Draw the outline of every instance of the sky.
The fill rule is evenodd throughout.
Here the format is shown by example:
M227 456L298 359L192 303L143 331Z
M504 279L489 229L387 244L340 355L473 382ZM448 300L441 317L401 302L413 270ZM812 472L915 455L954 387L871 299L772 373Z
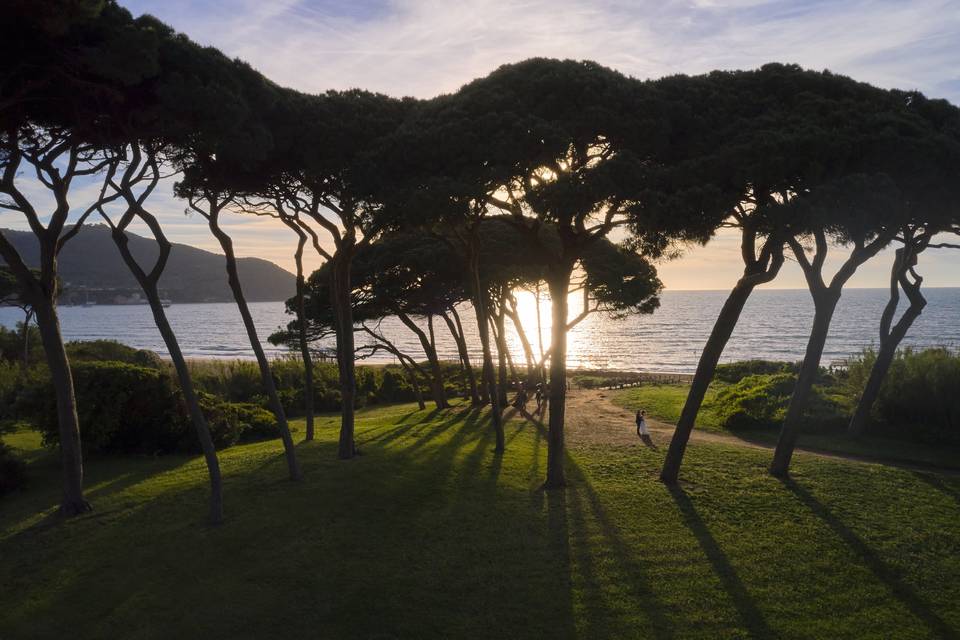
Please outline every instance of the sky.
M216 0L119 0L135 15L150 13L202 44L216 46L230 56L242 58L277 83L307 92L358 87L398 96L430 97L453 90L503 64L536 56L591 59L643 80L678 73L696 74L716 69L745 69L776 61L837 72L886 88L917 89L960 105L960 0L529 0ZM726 232L705 247L690 248L682 258L658 266L667 289L728 289L741 273L737 235ZM228 223L239 255L258 255L293 270L293 234L277 222L236 215ZM217 251L218 247L199 216L188 217L167 186L152 198L152 210L162 218L171 240ZM960 286L960 251L928 251L920 265L927 286ZM892 253L888 251L861 268L849 287L886 287ZM790 263L772 287L801 288L805 286L798 266ZM0 226L18 226L10 214L0 215Z

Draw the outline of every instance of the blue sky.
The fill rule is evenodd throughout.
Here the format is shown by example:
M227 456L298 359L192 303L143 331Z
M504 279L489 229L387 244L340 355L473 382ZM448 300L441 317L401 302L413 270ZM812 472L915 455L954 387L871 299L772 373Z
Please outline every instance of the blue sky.
M451 91L502 64L534 56L592 59L639 78L723 69L756 67L768 61L795 62L812 69L827 69L884 87L913 88L960 105L960 0L873 1L869 0L685 0L639 1L617 0L485 0L453 2L442 0L377 1L323 0L138 0L122 2L133 14L151 13L202 44L214 45L232 56L243 58L278 83L308 92L356 87L424 98ZM729 288L741 271L735 237L723 236L716 241L660 268L669 289ZM292 267L290 232L267 221L238 217L231 226L241 255L260 255L288 268ZM183 216L183 205L167 194L159 194L153 208L168 223L170 239L212 249L217 246L199 219ZM929 286L960 286L960 251L924 256L921 266ZM883 255L860 270L850 286L885 286L889 260ZM804 287L798 267L789 264L775 287ZM9 215L4 215L0 224L13 225Z

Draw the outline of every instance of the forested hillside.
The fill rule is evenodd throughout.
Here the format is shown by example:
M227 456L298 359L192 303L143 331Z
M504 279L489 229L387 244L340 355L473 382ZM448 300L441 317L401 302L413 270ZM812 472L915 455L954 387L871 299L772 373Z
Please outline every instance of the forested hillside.
M58 259L61 279L64 284L63 302L79 302L88 298L99 303L109 303L118 295L131 294L140 290L136 281L124 264L107 228L102 225L92 225L81 230L77 237L66 244ZM160 283L163 295L175 302L227 302L233 300L227 282L223 256L183 244L174 244L169 261ZM246 296L249 301L279 301L290 297L295 289L295 276L270 261L258 258L238 258L238 267ZM39 264L38 247L35 236L29 232L3 229L2 233L14 245L30 266ZM152 241L129 233L131 250L141 264L152 265L157 253L156 244Z

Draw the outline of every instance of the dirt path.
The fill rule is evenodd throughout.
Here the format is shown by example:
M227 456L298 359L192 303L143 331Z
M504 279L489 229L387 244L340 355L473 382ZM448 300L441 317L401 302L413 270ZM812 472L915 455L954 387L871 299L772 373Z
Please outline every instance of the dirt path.
M612 403L612 397L617 392L594 390L572 390L567 394L566 417L566 438L571 445L584 444L599 444L644 447L637 437L633 413ZM917 471L933 472L945 475L960 476L960 470L915 463L908 463L877 458L797 447L797 451L825 458L881 464ZM690 442L713 442L748 448L772 450L771 444L749 442L730 434L703 431L694 429ZM674 425L654 420L647 419L653 443L660 449L667 447L674 430Z

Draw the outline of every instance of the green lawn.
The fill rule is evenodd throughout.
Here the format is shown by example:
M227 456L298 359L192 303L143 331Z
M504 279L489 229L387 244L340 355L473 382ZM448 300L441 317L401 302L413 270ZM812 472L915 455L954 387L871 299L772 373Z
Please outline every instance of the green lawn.
M960 447L927 445L880 437L853 438L843 433L810 433L801 435L800 446L815 451L889 461L893 463L928 465L949 469L960 469ZM689 388L689 384L649 384L639 387L611 392L611 402L632 411L645 408L651 417L673 425L678 420ZM712 402L718 390L718 385L712 385L708 390L697 419L696 428L701 430L728 434L749 442L772 446L776 444L779 433L779 429L730 431L724 429L712 406Z
M651 417L674 425L678 420L689 389L689 384L647 384L642 386L611 392L612 401L616 404L632 411L644 408ZM697 428L709 431L723 431L719 419L714 413L710 405L716 394L716 385L709 387L697 420Z
M298 446L306 477L299 485L287 481L278 442L238 446L224 452L227 522L217 529L204 526L205 474L199 458L99 458L88 462L87 484L96 512L67 522L48 517L56 502L57 463L50 455L30 454L31 490L0 500L0 638L527 638L955 638L960 628L960 483L957 479L798 455L793 481L785 484L765 475L766 452L700 443L689 450L682 490L672 492L656 480L663 453L635 447L586 447L570 451L568 490L546 494L538 489L545 466L545 439L531 423L510 422L507 454L496 457L487 420L460 408L438 413L402 406L361 412L357 437L365 455L353 461L336 461L334 419L321 421L319 442ZM22 433L9 437L13 445L36 450L36 437Z

